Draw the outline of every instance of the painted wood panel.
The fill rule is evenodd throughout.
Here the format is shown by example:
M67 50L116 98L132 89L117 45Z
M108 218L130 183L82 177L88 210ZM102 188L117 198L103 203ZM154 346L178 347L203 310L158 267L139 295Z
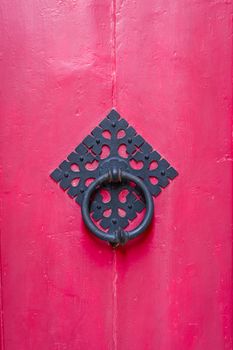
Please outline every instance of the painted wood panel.
M1 249L2 283L2 350L97 350L232 350L232 283L231 180L232 48L231 1L188 1L71 0L3 1L0 5L1 22L1 124L0 128L1 176ZM102 119L113 106L179 171L179 176L155 201L155 214L153 224L144 236L116 250L92 237L84 227L79 206L61 191L49 177L50 172Z

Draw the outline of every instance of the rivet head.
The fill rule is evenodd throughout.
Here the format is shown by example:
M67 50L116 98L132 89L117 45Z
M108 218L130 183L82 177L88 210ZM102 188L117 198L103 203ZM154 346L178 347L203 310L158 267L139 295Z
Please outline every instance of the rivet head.
M114 224L118 223L117 222L117 221L114 217L112 220L113 225Z
M128 138L128 143L132 143L132 138Z
M80 193L84 193L84 189L82 187L80 190Z
M128 208L131 209L132 209L132 204L128 204Z
M101 205L99 203L97 206L97 209L101 209Z
M80 156L80 161L83 161L84 159L84 157L82 156Z
M115 127L116 125L116 123L114 122L112 122L112 127Z
M65 177L67 178L69 175L70 174L66 171L64 174Z
M162 170L161 173L162 176L165 176L166 173L165 170Z
M96 139L96 144L100 144L100 139Z
M145 156L146 161L147 160L149 159L149 155L147 153Z

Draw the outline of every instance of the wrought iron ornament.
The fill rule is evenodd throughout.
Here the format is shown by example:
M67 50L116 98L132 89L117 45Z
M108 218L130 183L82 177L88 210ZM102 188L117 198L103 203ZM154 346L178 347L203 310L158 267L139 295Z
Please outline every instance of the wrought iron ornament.
M67 194L75 199L78 204L82 205L84 201L84 197L89 197L90 202L85 202L86 209L82 208L82 214L90 212L84 220L90 230L100 238L116 244L120 243L124 244L127 240L135 237L135 235L124 230L137 216L145 207L149 200L145 195L145 191L140 187L145 186L148 193L156 197L160 194L162 189L166 187L178 174L176 170L137 133L114 109L107 116L76 148L51 174L52 179L59 183L61 188L67 191ZM106 201L101 191L95 191L99 185L108 193L109 200ZM132 178L139 178L139 183L128 178L126 174L132 175ZM147 220L143 220L144 227L137 235L141 233L148 224ZM123 192L128 194L123 202L121 196ZM98 179L102 176L103 179L106 174L106 178L99 184ZM149 215L151 220L153 212L145 214L145 218ZM95 233L89 226L93 224L96 229ZM92 194L88 193L87 189L92 187ZM95 221L99 227L103 227L103 231L92 222ZM114 171L118 178L114 178ZM140 163L140 167L134 165ZM92 181L95 182L90 186ZM107 148L107 155L105 152Z

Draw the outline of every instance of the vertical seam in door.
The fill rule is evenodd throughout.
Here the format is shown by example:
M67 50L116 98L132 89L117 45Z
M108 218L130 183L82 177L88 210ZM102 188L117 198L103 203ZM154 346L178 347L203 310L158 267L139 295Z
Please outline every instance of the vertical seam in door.
M112 286L113 294L113 350L117 350L117 281L118 277L117 270L117 258L116 251L117 250L113 249L113 282Z
M116 107L116 0L112 0L112 7L111 22L112 34L111 43L112 43L111 47L111 51L112 69L112 107Z
M111 69L112 77L112 91L111 95L112 99L112 107L116 107L116 0L112 0L111 11L111 59L112 71ZM113 306L112 313L113 311L112 328L112 333L113 331L112 338L113 350L117 350L117 281L118 277L117 272L117 258L116 251L117 250L113 249L113 271L112 294L112 298Z

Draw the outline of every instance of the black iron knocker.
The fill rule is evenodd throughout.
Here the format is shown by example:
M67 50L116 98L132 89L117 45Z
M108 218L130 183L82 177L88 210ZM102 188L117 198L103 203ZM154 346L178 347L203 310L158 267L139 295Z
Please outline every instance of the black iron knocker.
M144 232L149 225L152 219L154 206L152 197L149 191L146 186L140 178L125 171L122 171L120 167L114 167L110 168L108 172L102 175L98 178L90 185L86 191L82 204L82 213L83 219L86 225L91 232L99 238L107 241L115 245L120 244L125 244L129 240L135 238L139 235ZM143 194L145 202L146 209L146 213L142 221L139 226L134 229L130 231L126 231L121 227L117 226L117 219L112 219L113 226L115 224L115 229L107 234L96 226L91 219L90 214L90 200L92 195L95 191L97 187L102 185L105 183L117 183L120 187L122 180L131 181L135 183L140 189Z
M156 197L178 174L176 170L135 131L116 111L112 110L107 116L76 148L52 173L51 177L81 206L84 221L91 232L101 239L109 242L114 245L123 244L143 233L150 223L153 216L153 201L152 196ZM146 213L140 224L132 230L126 229L144 208ZM103 188L108 194L110 199L106 202L101 192ZM123 191L127 191L125 201L120 200ZM142 162L142 167L133 166L133 162ZM107 146L108 154L103 152ZM96 167L92 167L93 162L97 163ZM104 215L107 211L111 213L108 216ZM122 146L126 151L122 154ZM92 179L92 183L88 182Z

